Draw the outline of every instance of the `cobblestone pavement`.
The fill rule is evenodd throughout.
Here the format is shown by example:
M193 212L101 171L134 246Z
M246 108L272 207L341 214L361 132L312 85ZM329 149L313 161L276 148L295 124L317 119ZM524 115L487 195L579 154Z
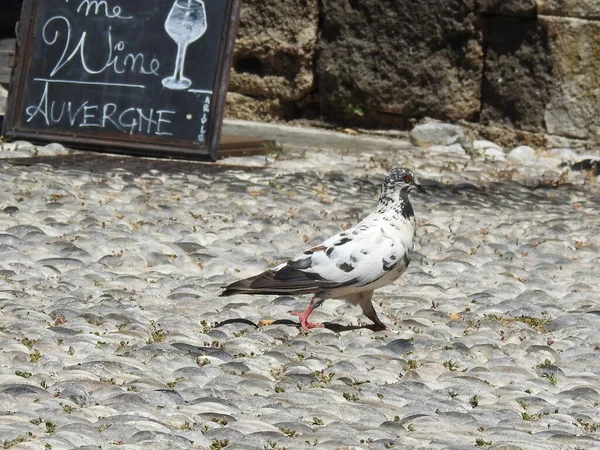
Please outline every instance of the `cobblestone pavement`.
M264 126L257 133L276 137L284 148L268 156L233 158L214 164L154 160L65 151L59 144L35 149L25 143L4 145L0 172L0 447L16 449L390 449L460 449L477 447L503 449L600 449L600 234L600 186L593 177L559 168L563 152L543 154L525 164L514 164L497 155L491 160L475 152L433 154L406 141ZM306 334L288 312L306 307L308 297L242 296L219 298L220 286L257 272L358 221L375 206L380 182L387 168L398 165L412 167L431 195L412 195L419 226L417 252L406 274L396 283L375 293L378 315L391 327L386 332L373 332L357 309L330 299L312 317L327 324Z

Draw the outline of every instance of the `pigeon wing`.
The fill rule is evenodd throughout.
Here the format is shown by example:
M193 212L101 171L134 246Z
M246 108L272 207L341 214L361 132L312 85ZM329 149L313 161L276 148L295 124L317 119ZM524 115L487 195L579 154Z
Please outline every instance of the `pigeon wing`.
M387 226L375 222L370 224L363 224L332 237L313 250L318 249L310 255L300 254L293 258L287 265L293 264L306 274L316 275L338 287L354 286L359 287L365 286L376 281L385 275L400 262L407 264L412 249L407 248L406 244L394 237L390 230L386 230Z
M286 263L252 277L237 281L227 286L220 296L227 296L237 294L263 294L284 295L316 293L320 291L337 287L336 283L322 279L318 274L307 272L293 267L293 263Z
M276 295L313 293L354 286L359 287L365 286L377 280L394 268L396 264L404 258L408 250L403 243L394 239L390 233L385 231L385 227L377 223L366 224L362 222L355 227L340 233L328 239L319 245L295 256L287 262L253 277L238 281L228 286L221 295L245 294L272 294Z

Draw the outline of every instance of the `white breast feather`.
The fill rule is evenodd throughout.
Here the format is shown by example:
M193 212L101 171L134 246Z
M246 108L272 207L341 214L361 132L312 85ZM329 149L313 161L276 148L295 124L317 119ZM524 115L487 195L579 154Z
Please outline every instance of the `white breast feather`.
M332 237L314 248L320 249L311 254L311 266L302 270L307 273L315 273L325 280L336 283L343 284L355 280L351 285L359 287L368 285L384 277L387 281L384 285L390 283L405 270L405 258L410 259L413 248L414 225L407 220L397 221L394 227L388 222L376 217L369 217L353 228ZM298 261L308 258L307 254L302 253L295 256L291 261ZM384 260L389 265L400 266L390 270L384 270Z

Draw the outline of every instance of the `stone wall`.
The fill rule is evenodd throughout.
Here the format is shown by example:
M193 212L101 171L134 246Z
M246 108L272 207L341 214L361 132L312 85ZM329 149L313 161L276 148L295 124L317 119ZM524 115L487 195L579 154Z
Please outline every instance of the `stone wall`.
M315 66L317 50L319 12L318 0L244 0L239 31L234 53L228 100L228 115L239 118L282 119L292 119L299 116L303 104L317 92Z
M320 118L340 126L391 127L405 128L423 116L448 121L466 121L478 124L588 140L600 140L600 0L404 0L244 0L239 35L236 45L227 109L227 117L266 120L289 120L301 118Z

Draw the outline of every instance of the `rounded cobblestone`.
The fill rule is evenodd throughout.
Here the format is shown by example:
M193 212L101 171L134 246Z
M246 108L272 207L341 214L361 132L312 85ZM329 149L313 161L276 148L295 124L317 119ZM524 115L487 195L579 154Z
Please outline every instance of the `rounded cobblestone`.
M580 173L559 165L570 153L560 150L526 165L474 152L434 156L401 140L348 137L308 130L288 132L282 127L277 136L284 150L274 155L224 159L218 164L177 162L73 152L54 144L22 154L6 150L0 163L0 347L0 443L6 448L196 449L201 448L355 448L359 449L412 448L445 449L480 447L515 449L600 448L600 380L599 227L600 187ZM375 207L380 181L390 166L410 166L431 194L412 196L419 229L414 259L401 280L375 293L376 307L390 330L371 332L359 311L338 300L329 300L313 315L327 326L306 334L288 312L305 307L308 298L261 296L218 297L221 286L277 263L357 221ZM486 141L474 148L496 148Z

